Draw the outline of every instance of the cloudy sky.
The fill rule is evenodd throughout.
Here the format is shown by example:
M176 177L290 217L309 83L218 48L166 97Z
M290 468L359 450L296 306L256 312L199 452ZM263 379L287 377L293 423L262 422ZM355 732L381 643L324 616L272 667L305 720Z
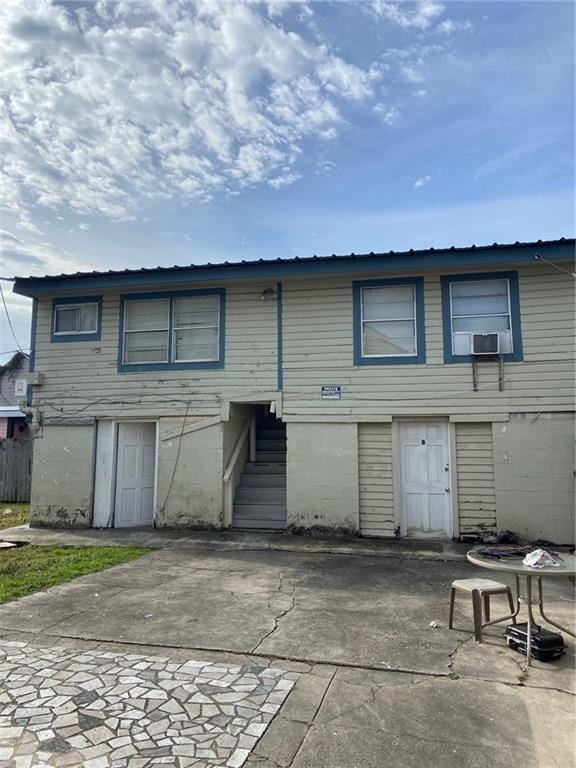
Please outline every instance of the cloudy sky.
M477 1L363 2L193 2L189 0L100 0L93 2L2 0L0 7L0 273L3 277L137 266L372 251L573 236L573 113L574 5L570 2ZM29 301L10 295L10 282L2 283L20 346L29 346ZM0 321L0 360L16 347L3 315Z

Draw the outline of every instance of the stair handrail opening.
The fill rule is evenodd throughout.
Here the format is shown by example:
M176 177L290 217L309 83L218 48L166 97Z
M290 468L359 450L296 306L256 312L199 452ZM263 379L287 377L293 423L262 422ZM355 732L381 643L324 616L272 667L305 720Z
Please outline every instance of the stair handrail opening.
M256 418L255 414L251 414L247 419L238 438L230 459L223 475L223 496L224 518L223 523L224 527L229 527L232 522L232 517L234 497L234 492L248 453L250 453L251 461L255 450L255 430ZM245 448L248 440L250 444L248 450ZM242 456L243 460L239 461Z

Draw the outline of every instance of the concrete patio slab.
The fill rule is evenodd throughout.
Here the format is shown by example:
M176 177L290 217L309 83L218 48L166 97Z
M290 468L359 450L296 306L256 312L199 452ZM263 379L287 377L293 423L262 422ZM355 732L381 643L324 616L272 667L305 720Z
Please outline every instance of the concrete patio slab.
M293 768L333 768L337 766L364 768L414 768L425 765L447 768L508 768L512 766L551 768L570 765L574 733L558 725L573 717L573 701L558 692L528 690L470 680L433 679L417 676L406 680L385 673L367 685L361 673L357 680L352 673L341 679L337 674L307 736L305 743L292 764Z
M568 652L561 661L527 667L523 656L505 647L503 625L487 628L480 646L472 638L471 606L464 598L457 603L456 631L447 630L448 587L452 579L486 575L466 562L283 551L163 547L142 558L0 607L0 636L34 644L119 653L133 653L240 665L253 664L301 673L297 683L267 731L254 747L245 765L255 768L364 768L390 766L502 766L509 768L574 768L572 743L575 701L574 641L567 637ZM574 621L574 588L567 579L546 583L548 614L570 627Z

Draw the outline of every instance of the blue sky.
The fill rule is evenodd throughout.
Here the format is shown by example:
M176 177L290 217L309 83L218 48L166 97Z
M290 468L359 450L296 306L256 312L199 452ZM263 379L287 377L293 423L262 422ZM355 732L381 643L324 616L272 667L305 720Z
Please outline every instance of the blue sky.
M0 6L0 162L3 166L0 275L7 276L153 265L375 251L573 236L574 4L566 2L423 2L201 3L179 0L99 1L95 3L5 2ZM10 283L3 282L20 345L28 347L29 301L9 295ZM0 321L0 358L4 359L15 346L4 318Z

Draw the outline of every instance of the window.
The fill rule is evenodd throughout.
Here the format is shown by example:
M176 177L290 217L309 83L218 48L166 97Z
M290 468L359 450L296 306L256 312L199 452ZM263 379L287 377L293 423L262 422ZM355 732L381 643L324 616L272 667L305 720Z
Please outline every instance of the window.
M444 344L445 362L459 362L469 360L473 335L477 333L497 333L499 337L499 350L505 360L522 360L517 273L505 273L449 276L442 278L442 287L444 326Z
M66 297L53 300L51 340L55 342L62 341L90 341L99 340L100 334L101 297L92 297L70 298Z
M224 289L208 289L204 291L186 291L169 294L148 294L126 295L122 297L120 355L119 370L126 372L146 370L200 368L214 368L223 366L224 325Z
M142 300L126 301L125 306L124 347L123 363L168 363L168 342L170 299L164 299L146 301Z
M213 361L218 359L219 332L219 296L200 296L192 298L188 297L176 298L173 304L174 361L179 362L193 362L205 360Z
M354 283L354 356L356 365L425 363L423 284L421 277L377 281L362 281Z

